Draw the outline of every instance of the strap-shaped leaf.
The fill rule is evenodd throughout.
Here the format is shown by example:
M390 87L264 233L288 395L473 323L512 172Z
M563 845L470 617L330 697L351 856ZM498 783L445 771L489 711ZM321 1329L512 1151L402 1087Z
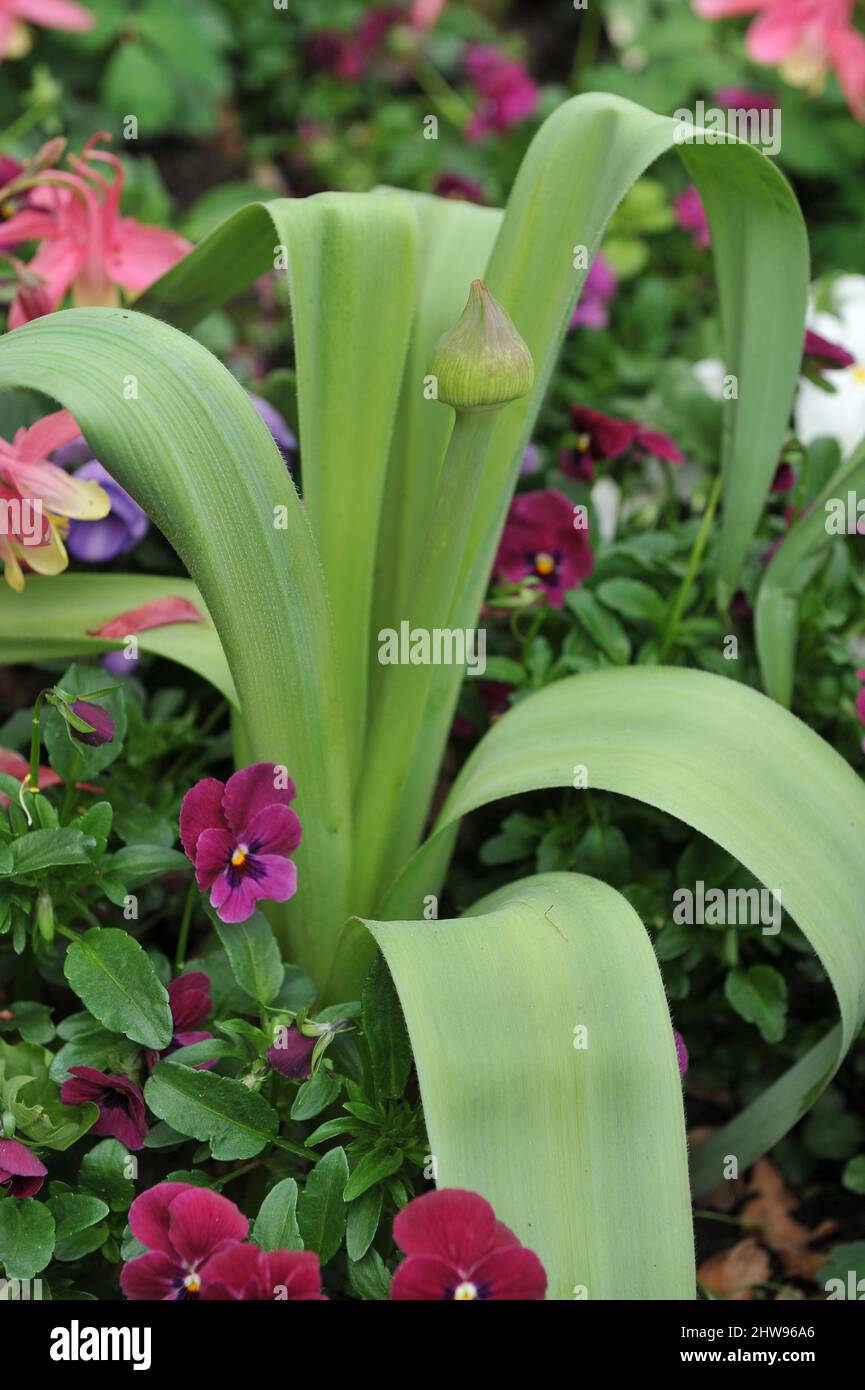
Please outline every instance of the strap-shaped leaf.
M755 638L763 683L767 694L788 708L792 702L798 632L799 601L814 567L813 562L835 537L827 530L826 502L836 498L846 500L848 491L856 492L865 486L865 446L861 446L817 497L784 538L767 567L759 590L755 611Z
M13 663L45 659L70 660L124 649L123 640L105 640L88 635L110 619L158 599L177 596L187 600L199 611L205 621L164 626L135 634L140 648L189 668L205 678L233 704L237 702L236 691L213 623L196 586L186 579L146 575L72 574L57 578L28 576L24 592L17 594L0 585L0 662Z
M62 311L22 327L0 341L0 386L25 385L54 397L72 411L96 455L151 516L186 563L217 628L243 710L245 746L250 760L270 760L287 766L298 787L297 805L305 833L298 852L299 888L285 916L296 957L320 978L331 959L334 935L348 908L349 828L349 778L342 696L328 606L314 540L282 457L243 389L210 353L172 327L130 310L92 308ZM309 731L316 727L328 729L327 757ZM52 581L62 603L64 577Z
M707 673L663 668L616 668L565 679L520 702L483 737L457 779L436 824L436 833L412 860L381 908L382 917L420 915L424 896L438 891L460 817L486 803L538 788L573 786L576 768L586 767L588 785L621 793L667 811L721 845L773 891L809 940L826 970L838 1000L841 1024L739 1117L694 1154L694 1188L700 1192L721 1182L724 1155L736 1154L741 1169L783 1136L811 1105L837 1069L865 1018L865 932L861 913L865 894L865 787L846 762L802 722L755 690ZM349 936L344 950L362 955L362 942Z
M636 913L619 893L596 880L572 874L550 874L522 880L488 897L459 920L368 922L395 979L412 1039L438 1185L480 1191L524 1243L538 1253L548 1273L550 1299L692 1299L696 1289L681 1088L667 1003L651 943Z

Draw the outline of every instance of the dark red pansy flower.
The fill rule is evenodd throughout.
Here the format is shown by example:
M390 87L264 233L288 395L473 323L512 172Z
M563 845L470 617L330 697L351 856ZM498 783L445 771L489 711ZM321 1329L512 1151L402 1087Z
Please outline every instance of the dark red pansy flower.
M443 1189L415 1198L397 1214L393 1224L393 1237L406 1256L393 1275L390 1291L391 1300L513 1300L536 1301L544 1299L548 1276L536 1254L522 1245L514 1234L496 1219L492 1206L478 1194L460 1189Z
M25 1145L14 1139L0 1139L0 1185L14 1198L27 1198L35 1195L41 1189L47 1170L41 1162Z
M864 727L865 725L865 669L860 669L856 674L857 679L864 684L858 693L855 702L855 707L858 718ZM865 740L863 740L862 747L865 752Z
M75 714L91 726L91 732L87 732L68 726L73 737L80 742L90 746L98 747L112 741L115 736L115 724L111 715L101 706L88 701L76 700L69 706Z
M782 461L777 466L770 489L771 494L783 494L789 491L795 486L796 480L795 471L789 463Z
M122 1291L129 1300L174 1301L202 1296L203 1266L227 1245L246 1240L249 1222L232 1202L212 1190L181 1182L164 1182L146 1191L134 1200L129 1211L129 1224L133 1234L149 1251L124 1264L120 1278Z
M312 1055L319 1040L317 1036L307 1037L294 1024L281 1030L279 1038L268 1050L266 1056L271 1067L281 1075L290 1079L305 1079L310 1075Z
M61 1099L67 1105L80 1105L93 1102L99 1106L100 1115L90 1132L94 1135L118 1138L130 1151L142 1148L148 1131L143 1096L138 1086L126 1077L107 1074L93 1067L82 1065L69 1068L71 1077L61 1085Z
M454 200L467 201L482 205L486 204L487 200L483 189L478 183L459 174L452 172L444 172L438 176L433 191L437 196Z
M530 575L539 579L550 605L561 607L566 590L576 586L591 573L594 563L586 527L575 526L576 517L574 504L558 490L543 490L517 496L512 502L494 566L494 574L516 584Z
M619 420L579 405L571 407L572 422L576 437L572 446L560 453L559 466L562 472L589 482L594 480L596 463L615 460L632 450L637 457L651 455L677 465L684 463L684 456L670 437L639 422Z
M205 973L193 971L172 980L167 987L173 1024L173 1035L169 1045L160 1051L149 1049L146 1054L148 1070L152 1070L158 1061L180 1048L210 1039L213 1035L207 1031L194 1031L196 1026L212 1013L212 1002L210 994L210 979ZM215 1060L198 1063L195 1069L209 1069L217 1064Z
M295 894L297 883L296 865L288 857L301 841L301 824L289 804L296 795L295 785L280 766L272 763L257 763L235 773L225 784L213 777L201 780L185 795L180 812L180 835L185 853L194 865L199 889L210 889L210 901L222 921L229 923L243 922L252 915L260 898L283 902Z
M328 1301L321 1291L321 1276L318 1257L313 1251L278 1250L266 1252L251 1244L229 1244L211 1257L201 1271L201 1299L208 1301Z
M843 369L854 364L855 358L841 346L826 339L811 330L806 330L804 337L803 352L806 367L811 365L818 371Z

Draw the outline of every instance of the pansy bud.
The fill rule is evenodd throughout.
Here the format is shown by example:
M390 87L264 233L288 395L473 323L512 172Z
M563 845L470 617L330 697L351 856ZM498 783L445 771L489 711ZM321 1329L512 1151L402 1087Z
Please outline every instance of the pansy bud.
M102 707L87 701L77 700L70 705L74 714L91 726L92 731L79 730L70 725L70 731L75 739L87 745L97 747L113 741L115 734L115 725L112 716Z
M534 378L533 360L529 349L507 314L477 278L471 284L468 302L458 323L439 339L433 351L428 373L436 378L438 399L459 411L474 412L495 409L524 396L530 391Z
M49 892L43 888L39 894L36 907L36 920L37 928L42 938L49 943L54 939L54 914L52 898Z

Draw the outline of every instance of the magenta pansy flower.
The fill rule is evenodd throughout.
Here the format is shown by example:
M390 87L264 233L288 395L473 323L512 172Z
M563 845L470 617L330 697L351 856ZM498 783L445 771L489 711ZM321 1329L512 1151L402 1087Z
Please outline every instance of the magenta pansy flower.
M611 266L599 252L592 262L587 274L580 297L572 315L569 325L569 331L578 327L601 328L606 327L609 321L608 304L615 295L618 287L618 279Z
M512 502L494 566L495 575L516 584L530 575L539 579L550 605L561 608L566 590L576 586L592 572L594 559L585 527L575 527L576 518L574 505L562 492L550 489L519 495Z
M41 1162L25 1145L14 1139L0 1139L0 1184L13 1198L31 1198L41 1189L47 1170Z
M116 730L113 718L103 707L88 701L76 700L69 706L74 713L91 726L91 731L87 732L68 726L72 737L80 742L89 746L98 747L110 742L114 739Z
M839 370L855 364L855 357L841 346L826 339L808 328L804 334L803 353L803 368L821 373L826 370Z
M796 475L794 469L789 463L782 461L777 466L770 489L770 494L784 494L792 489L796 482Z
M295 893L297 884L296 866L288 857L301 841L301 823L289 803L295 798L295 785L278 764L256 763L234 774L226 784L212 777L199 782L185 795L180 812L180 835L185 853L195 866L197 885L203 890L210 889L210 902L224 923L245 922L253 913L259 900L285 901Z
M480 97L480 103L472 116L466 131L467 139L474 141L491 134L502 134L532 115L539 105L540 89L522 65L491 45L470 45L466 50L464 62L467 75Z
M682 1036L676 1029L673 1029L679 1071L680 1077L684 1077L688 1069L689 1063L688 1051Z
M475 181L454 172L444 172L438 176L433 191L437 196L454 200L468 201L482 205L486 204L487 200L482 187Z
M210 1258L202 1272L201 1300L268 1301L328 1301L321 1291L321 1276L318 1257L313 1251L278 1250L266 1252L250 1244L228 1244Z
M149 1049L146 1054L148 1070L152 1070L158 1061L180 1048L210 1039L213 1035L206 1031L195 1031L197 1025L210 1015L212 1008L209 977L203 972L193 971L172 980L167 987L173 1026L173 1035L169 1045L160 1051ZM198 1063L195 1069L209 1069L216 1064L215 1060Z
M865 726L865 685L864 683L857 695L855 703L855 708L859 719L863 726ZM865 670L864 668L856 672L857 679L861 682L865 683ZM865 751L865 740L863 740L863 751Z
M391 1300L511 1300L538 1301L544 1299L548 1276L536 1254L522 1245L515 1235L497 1219L491 1205L478 1194L460 1189L443 1189L414 1198L397 1215L393 1224L394 1240L408 1257L398 1266L390 1287Z
M148 1132L143 1095L138 1086L126 1077L107 1074L93 1067L82 1065L70 1067L70 1077L61 1086L61 1099L67 1105L80 1105L93 1102L99 1107L100 1114L91 1131L92 1135L117 1138L131 1151L142 1148Z
M694 185L689 185L685 191L673 199L673 206L678 224L681 229L691 233L693 244L700 249L705 249L710 245L711 237L708 220L700 193Z
M181 1182L164 1182L147 1190L134 1200L129 1211L129 1223L133 1236L149 1250L124 1265L120 1278L123 1293L129 1300L174 1301L202 1296L203 1265L229 1244L246 1240L249 1223L234 1203L212 1190Z
M622 421L580 405L575 405L570 409L575 438L571 447L561 452L558 462L562 473L590 482L594 480L596 462L615 460L631 450L636 457L654 456L679 467L685 462L684 456L670 436L640 422Z

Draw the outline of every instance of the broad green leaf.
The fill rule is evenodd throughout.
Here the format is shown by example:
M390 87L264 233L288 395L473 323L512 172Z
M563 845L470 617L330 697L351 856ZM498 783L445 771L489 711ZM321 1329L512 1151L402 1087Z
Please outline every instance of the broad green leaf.
M305 1248L318 1253L321 1264L326 1264L337 1252L345 1235L346 1223L346 1207L343 1197L343 1190L349 1175L348 1163L344 1150L339 1147L331 1150L322 1157L308 1176L298 1202L297 1216L300 1234Z
M213 1159L226 1160L255 1157L275 1137L278 1127L278 1116L264 1098L237 1081L206 1071L199 1071L164 1061L157 1066L145 1087L145 1100L154 1113L180 1133L202 1141L209 1141Z
M360 1261L366 1253L377 1231L381 1216L384 1191L383 1187L379 1186L367 1190L363 1195L351 1202L348 1208L346 1239L347 1252L350 1261Z
M362 994L362 1021L364 1036L370 1051L374 1081L378 1094L384 1098L398 1098L403 1094L412 1062L412 1052L399 1000L385 960L381 955L374 960Z
M0 1031L5 1032L17 1031L23 1040L36 1044L45 1044L53 1039L55 1031L51 1016L52 1010L49 1005L27 1001L14 1001L4 1009L12 1015L11 1019L0 1021Z
M126 845L110 857L105 866L106 870L111 876L119 878L123 883L127 883L172 871L191 870L190 860L180 851L151 844Z
M29 576L23 593L15 594L4 585L0 591L0 660L8 664L43 659L61 660L125 649L122 640L104 640L90 635L107 621L160 598L178 596L192 603L201 613L205 622L171 625L136 634L139 649L170 659L208 679L231 703L237 703L237 695L217 634L200 594L190 580L149 575L75 574L52 577Z
M7 1278L30 1279L45 1268L51 1259L55 1242L55 1228L54 1219L47 1204L33 1198L21 1199L9 1198L0 1202L0 1262L4 1265Z
M9 847L11 854L11 868L7 871L12 875L20 875L42 871L51 867L89 862L88 847L89 843L85 835L79 829L44 829L32 831L16 840Z
M387 1299L390 1285L390 1274L381 1256L375 1248L370 1248L362 1259L356 1262L350 1260L348 1266L349 1281L352 1289L362 1301L383 1301Z
M591 591L581 588L568 591L565 596L566 605L574 613L583 629L610 660L617 665L624 665L630 660L631 650L630 639L618 619L602 605Z
M693 1154L692 1169L695 1192L707 1191L723 1178L724 1154L737 1154L741 1169L777 1142L808 1109L833 1076L861 1026L865 1012L865 941L861 929L861 904L865 897L865 787L846 762L806 725L756 691L720 677L695 671L635 667L595 672L556 683L520 702L490 729L462 769L439 816L434 836L416 856L382 904L382 915L403 916L422 910L423 900L441 881L460 817L492 801L542 787L572 787L575 767L586 767L589 785L617 792L667 811L722 846L777 896L813 946L832 983L840 1008L840 1024L746 1109ZM349 929L342 945L347 960L363 958L368 948Z
M649 939L633 909L616 891L595 880L569 874L552 874L521 880L479 903L461 920L368 922L396 980L413 1044L438 1186L476 1190L491 1202L498 1217L538 1254L548 1273L550 1299L606 1299L692 1299L696 1293L682 1096L667 1000Z
M372 1187L397 1173L403 1164L403 1154L398 1151L390 1151L383 1146L378 1147L363 1155L352 1171L343 1193L344 1201L351 1203L369 1191Z
M122 930L93 928L69 946L64 964L64 973L69 984L91 1013L108 1030L121 1033L148 1048L160 1050L168 1046L174 1031L167 993L142 948L135 939Z
M303 1241L300 1236L296 1212L298 1197L298 1183L292 1178L286 1178L277 1183L268 1193L262 1203L252 1229L251 1238L262 1250L271 1251L284 1249L297 1250L303 1248Z
M319 1066L314 1075L310 1077L299 1087L290 1111L291 1119L303 1122L316 1116L336 1099L342 1087L341 1080L328 1071L325 1067Z
M311 530L279 451L241 386L207 350L166 324L126 309L90 308L63 311L28 324L0 342L0 388L18 383L54 395L75 417L89 443L106 468L141 504L184 561L212 616L236 686L243 717L245 761L270 760L286 765L299 788L297 807L305 832L297 854L300 890L278 917L286 923L296 958L316 976L324 974L346 911L349 861L349 761L344 712L345 684L339 673L327 595ZM309 731L317 726L328 730L327 758ZM137 398L124 399L122 381L131 374L136 381ZM65 576L55 579L58 605L63 603Z
M79 1173L79 1188L99 1198L113 1211L125 1211L135 1197L135 1187L132 1180L133 1160L124 1145L116 1139L106 1138L98 1143L83 1156Z
M650 585L638 580L623 578L614 578L601 582L594 591L598 599L607 607L634 621L645 621L658 624L665 617L666 606L662 598Z
M786 1029L787 991L783 976L773 967L766 965L754 965L746 970L736 969L729 972L725 982L725 996L732 1007L742 1018L758 1027L765 1042L776 1043L783 1039Z
M262 1005L270 1004L279 991L283 982L284 968L272 930L261 912L257 910L246 922L224 924L214 914L211 919L228 957L236 983L252 998Z
M68 1193L49 1198L47 1204L54 1218L56 1239L58 1242L79 1234L103 1219L109 1213L109 1206L97 1196L75 1193Z

